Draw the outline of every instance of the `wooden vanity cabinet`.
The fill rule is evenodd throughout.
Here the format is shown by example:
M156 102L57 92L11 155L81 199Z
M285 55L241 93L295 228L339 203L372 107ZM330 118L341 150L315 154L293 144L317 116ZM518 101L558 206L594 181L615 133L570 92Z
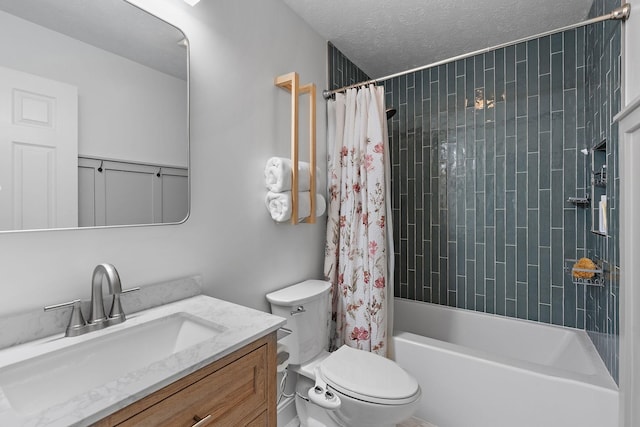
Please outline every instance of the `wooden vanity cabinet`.
M276 427L276 333L274 332L195 372L126 407L96 423L97 427L116 426L147 426L188 427L221 426L228 427L245 426L258 427L269 426Z

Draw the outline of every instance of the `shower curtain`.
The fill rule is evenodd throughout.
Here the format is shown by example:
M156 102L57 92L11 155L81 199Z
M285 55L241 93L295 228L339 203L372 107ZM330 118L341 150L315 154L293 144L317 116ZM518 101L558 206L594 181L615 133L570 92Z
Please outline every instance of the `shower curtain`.
M345 95L337 93L335 100L328 103L328 167L329 201L324 273L326 278L332 285L332 318L330 345L331 349L346 345L385 356L389 353L387 337L392 325L393 277L393 243L391 227L390 169L388 139L385 117L384 88L371 85L365 88L348 90Z

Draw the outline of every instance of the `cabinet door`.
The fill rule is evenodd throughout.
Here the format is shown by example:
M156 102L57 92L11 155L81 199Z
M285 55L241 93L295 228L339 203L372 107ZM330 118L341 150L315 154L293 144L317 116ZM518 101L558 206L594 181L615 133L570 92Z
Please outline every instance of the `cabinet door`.
M191 427L199 421L209 419L202 422L200 426L233 426L252 425L267 408L267 346L262 346L234 362L229 364L123 422L121 426L144 426Z

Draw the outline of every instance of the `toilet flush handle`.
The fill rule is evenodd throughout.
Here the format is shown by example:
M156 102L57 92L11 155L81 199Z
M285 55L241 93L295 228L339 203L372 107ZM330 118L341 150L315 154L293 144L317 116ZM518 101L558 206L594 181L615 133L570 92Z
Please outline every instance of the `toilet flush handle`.
M290 312L291 316L297 315L302 313L306 312L304 306L300 305L294 310L293 310Z

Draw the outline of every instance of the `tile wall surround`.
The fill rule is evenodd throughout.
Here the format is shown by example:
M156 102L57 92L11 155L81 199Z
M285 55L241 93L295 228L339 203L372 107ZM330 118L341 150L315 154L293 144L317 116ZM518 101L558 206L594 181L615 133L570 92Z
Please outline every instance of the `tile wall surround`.
M609 224L608 237L590 234L589 248L594 248L594 255L605 261L606 279L604 287L589 287L586 294L586 315L585 328L614 378L618 382L619 356L619 237L619 215L617 210L619 205L618 128L611 120L620 110L622 104L621 71L622 64L621 51L621 24L617 21L609 21L604 23L589 26L586 30L586 54L587 88L586 99L587 105L586 140L590 147L604 140L607 141L606 152L608 175L606 189ZM594 0L590 13L589 18L602 15L620 6L620 0Z
M566 258L577 259L586 253L588 210L565 203L568 197L585 196L586 157L580 153L585 137L584 30L571 31L507 47L392 80L386 83L387 102L399 107L399 117L392 119L391 132L394 210L398 248L396 292L402 297L565 326L584 328L585 310L585 288L573 285L563 269Z
M587 330L616 382L618 365L618 288L615 274L618 262L617 219L617 130L612 127L611 118L620 108L620 24L609 22L556 34L385 81L387 107L393 106L399 110L389 123L392 165L395 260L395 296ZM580 152L607 138L607 155L610 178L607 187L610 227L610 237L598 237L591 232L591 211L568 203L567 197L582 197L590 192L590 158ZM566 259L575 259L585 256L602 258L610 266L605 288L575 285L564 269ZM370 78L329 43L329 88L334 89ZM596 0L591 13L593 17L616 7L611 0Z
M328 73L329 79L328 86L329 90L337 89L364 81L370 80L370 77L354 64L338 49L330 42L328 42Z

